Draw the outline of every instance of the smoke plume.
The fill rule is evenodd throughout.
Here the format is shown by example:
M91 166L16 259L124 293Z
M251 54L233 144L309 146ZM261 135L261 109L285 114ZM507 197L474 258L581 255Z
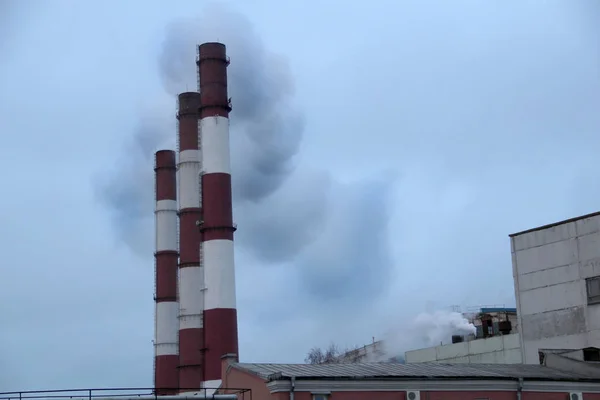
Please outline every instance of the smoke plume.
M433 313L422 313L418 315L413 323L413 329L427 346L437 345L441 343L448 343L452 335L462 335L475 334L476 330L474 325L467 320L461 313L455 312L437 311Z
M417 315L408 325L404 322L395 326L391 326L384 338L386 356L395 357L403 354L407 351L450 343L452 335L463 335L474 334L476 330L475 326L471 323L460 313L439 310L434 312L424 312Z
M229 90L233 106L231 122L232 178L234 198L234 215L239 226L236 242L250 251L263 264L290 264L295 267L306 289L302 292L317 302L327 301L368 307L371 301L384 291L393 265L387 240L394 176L385 174L370 179L341 184L323 170L300 168L294 161L304 133L304 114L294 103L294 80L286 59L267 51L248 20L223 6L212 3L199 18L177 21L168 27L158 61L158 69L166 92L172 98L181 92L197 90L197 75L195 62L197 44L210 41L224 42L232 62L228 68ZM158 144L175 137L174 124L147 125L143 118L124 159L112 174L100 187L100 197L114 213L116 226L120 236L136 251L146 257L151 251L153 185L152 154ZM173 105L163 105L169 116L173 118Z
M233 192L236 200L248 200L257 202L269 196L279 188L293 170L293 158L298 151L304 128L304 114L293 105L294 82L287 60L267 51L250 22L241 15L217 4L210 4L200 18L178 21L168 28L159 62L160 73L166 89L172 96L187 90L197 90L196 66L194 62L197 43L217 40L226 44L228 54L232 61L228 69L229 94L232 99L234 118L231 119L232 146Z
M302 277L308 289L308 293L320 301L351 300L355 307L368 307L385 289L393 267L389 237L388 225L392 208L394 174L382 174L376 177L347 184L338 183L333 186L330 198L332 202L326 204L327 220L319 227L321 233L317 240L299 256L298 263L303 272Z
M113 224L117 233L117 239L128 245L131 250L145 258L149 256L152 252L154 195L154 176L153 172L154 152L169 139L167 133L172 133L168 126L175 126L166 117L173 114L165 113L165 105L143 111L130 141L126 143L121 156L112 170L106 171L106 175L98 177L94 183L97 198L111 211Z

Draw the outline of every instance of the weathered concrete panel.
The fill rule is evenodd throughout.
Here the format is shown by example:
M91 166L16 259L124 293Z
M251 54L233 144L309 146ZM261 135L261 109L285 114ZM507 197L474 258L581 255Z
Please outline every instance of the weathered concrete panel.
M507 335L494 337L486 339L480 339L467 342L446 345L405 352L406 363L427 362L460 363L520 363L522 359L520 347L520 338L518 333ZM505 343L511 348L505 348ZM464 353L468 350L467 354Z
M562 241L553 243L537 247L521 250L516 252L516 260L519 274L521 275L545 269L573 264L578 261L577 254L577 239L569 239Z
M469 361L472 363L478 363L493 364L498 363L498 358L502 359L502 357L498 357L496 353L503 353L501 352L490 352L486 353L483 353L471 355L469 357Z
M440 346L436 347L436 355L438 360L468 356L469 352L469 347L468 342L463 342L461 343L457 343L449 345Z
M469 342L469 349L468 353L471 355L478 354L489 353L503 350L503 341L502 336L497 336L490 338L475 340Z
M576 225L577 235L581 236L597 232L600 232L600 216L593 216L595 217L587 218L576 221Z
M600 233L594 233L584 236L578 237L579 261L585 261L598 258L600 257Z
M431 362L436 361L437 359L436 347L427 348L410 351L405 352L405 359L407 363Z
M522 355L520 347L515 349L510 349L504 350L504 356L503 363L506 364L518 364L522 363Z
M575 281L557 285L550 286L526 291L520 293L521 313L521 317L528 315L579 306L584 303L584 294L581 290L581 281Z
M503 335L502 338L504 346L504 349L520 349L520 336L518 333L514 334L507 335Z
M526 342L536 340L547 338L584 333L586 329L585 308L582 306L566 309L523 316L522 319L522 330L523 338Z
M444 360L440 360L439 362L448 363L457 363L455 364L462 363L470 363L470 357L468 356L463 356L465 357L460 357L449 359Z
M586 347L596 347L600 348L600 330L595 330L588 332L588 336L587 340Z
M535 231L525 234L517 236L513 238L514 247L513 251L517 251L544 245L565 240L576 236L576 227L574 223L568 223L570 224L559 225L545 230Z
M579 279L579 267L577 263L571 265L541 270L536 272L520 275L519 278L520 290L523 291L573 281Z
M580 349L586 347L587 339L587 333L581 333L581 334L548 338L538 340L526 341L524 348L524 363L529 364L539 364L539 357L538 353L539 349Z
M584 279L597 276L600 276L600 258L590 259L586 261L582 261L578 264L580 265L579 270L580 275L581 279Z
M591 331L596 330L600 330L600 304L594 304L587 307L586 313L587 329ZM594 346L599 348L600 346Z

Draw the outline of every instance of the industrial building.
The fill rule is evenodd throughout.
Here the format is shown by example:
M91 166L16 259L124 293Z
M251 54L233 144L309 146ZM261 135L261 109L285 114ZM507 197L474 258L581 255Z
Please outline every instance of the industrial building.
M503 332L500 320L497 328L487 323L492 329L491 333L479 327L476 340L452 340L457 343L406 352L406 363L424 362L534 364L547 363L548 354L585 362L596 362L600 360L600 213L594 213L510 235L516 306L516 314L507 319ZM487 314L490 310L482 309L480 314ZM478 317L473 323L478 326Z
M351 363L312 365L308 364L253 364L230 362L225 358L223 364L223 384L227 387L244 387L250 389L253 399L304 400L371 400L375 399L390 400L548 400L600 400L600 379L589 374L563 371L539 365L509 365L503 364L489 365L485 364L474 366L467 364L448 365L431 363L415 364L380 363Z
M476 310L472 309L462 314L464 318L475 327L475 333L466 335L451 335L452 344L411 351L407 352L403 355L394 354L387 348L384 340L375 341L371 344L356 348L341 355L337 361L341 363L362 362L406 362L413 363L418 362L487 363L521 363L521 357L516 308L494 306L480 308Z
M470 311L462 314L475 328L475 333L468 335L454 335L450 338L453 343L428 348L409 351L405 352L405 359L407 363L429 362L460 363L512 364L518 364L522 363L519 327L516 308L509 308L497 307L481 307L477 312Z
M600 348L600 213L595 213L510 235L514 282L522 351L524 363L533 364L540 362L540 352L546 350L560 351L586 361L600 361L598 348Z
M511 235L517 299L517 309L481 309L471 317L477 332L471 337L454 337L451 347L419 350L426 353L407 353L408 365L391 362L367 363L372 358L383 362L382 342L377 342L347 355L351 361L327 365L239 363L233 237L237 225L233 224L229 143L229 115L231 104L227 88L227 67L230 62L222 43L205 43L197 47L198 91L178 95L177 150L160 150L155 154L156 231L155 268L155 328L154 395L169 399L234 398L308 400L410 399L419 400L488 399L600 400L600 370L576 359L589 360L592 346L598 346L598 310L600 297L594 277L600 275L600 254L594 254L593 244L600 236L600 216L588 216L553 226ZM538 354L543 354L543 365L522 365L539 363Z

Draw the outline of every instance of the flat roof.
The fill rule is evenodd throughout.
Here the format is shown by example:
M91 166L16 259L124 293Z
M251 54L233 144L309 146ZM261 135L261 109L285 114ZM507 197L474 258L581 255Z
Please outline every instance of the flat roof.
M583 219L594 217L600 215L600 211L580 216L549 224L511 234L509 234L509 237L513 237L532 232L537 231L543 230L557 226L577 221Z
M330 364L273 364L251 363L236 363L233 367L253 374L267 380L289 379L293 377L297 379L358 379L363 380L376 379L430 379L434 378L445 379L512 379L519 378L535 380L556 380L569 381L590 380L599 381L598 377L594 377L580 373L564 371L536 364L531 365L519 364L465 364L421 363L408 364L388 363L352 363Z
M482 313L493 313L498 312L515 313L517 312L517 308L494 307L485 307L480 309L481 314Z

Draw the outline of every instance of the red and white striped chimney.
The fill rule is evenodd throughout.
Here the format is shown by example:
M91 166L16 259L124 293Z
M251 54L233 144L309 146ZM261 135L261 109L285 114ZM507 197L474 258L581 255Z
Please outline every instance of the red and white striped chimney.
M195 91L179 94L178 103L178 138L179 158L177 167L179 196L179 226L180 230L179 251L180 255L179 266L179 386L181 393L199 389L204 379L204 334L203 329L204 291L204 275L200 258L200 234L199 225L201 221L200 196L200 173L201 163L199 147L198 114L200 106L200 94Z
M155 216L155 341L154 382L156 393L160 395L172 394L177 392L178 384L178 318L179 307L177 301L177 264L178 260L177 241L177 211L176 188L176 167L175 152L170 150L160 150L155 153L155 195L156 201Z
M200 227L202 235L202 252L204 271L204 280L206 287L204 299L204 334L206 350L205 355L205 377L204 388L217 388L221 382L221 357L226 354L238 354L238 341L233 236L236 229L233 223L232 207L229 134L229 114L231 110L227 87L227 67L229 63L225 45L218 43L204 43L199 46L197 61L201 99L200 110L200 123L202 162L201 184L203 221Z

